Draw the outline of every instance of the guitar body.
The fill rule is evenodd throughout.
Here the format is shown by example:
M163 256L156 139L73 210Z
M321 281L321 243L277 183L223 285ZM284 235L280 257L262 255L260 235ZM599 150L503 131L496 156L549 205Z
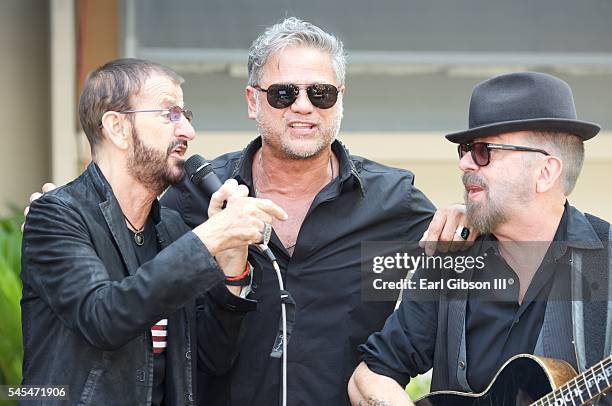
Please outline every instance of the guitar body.
M567 362L563 361L523 354L513 357L503 365L485 391L478 393L465 393L453 391L446 391L434 392L417 400L415 406L519 406L528 405L545 396L576 376L576 372Z

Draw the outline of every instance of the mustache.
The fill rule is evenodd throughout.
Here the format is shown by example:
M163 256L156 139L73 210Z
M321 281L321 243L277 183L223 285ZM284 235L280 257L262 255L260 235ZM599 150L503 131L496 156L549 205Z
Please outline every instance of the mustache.
M187 141L183 140L174 140L169 146L167 150L167 156L169 156L174 148L175 148L180 145L184 145L186 148L188 145Z
M472 184L480 187L484 189L487 189L487 185L483 178L478 174L469 172L471 173L464 173L462 177L462 181L465 187L468 184Z

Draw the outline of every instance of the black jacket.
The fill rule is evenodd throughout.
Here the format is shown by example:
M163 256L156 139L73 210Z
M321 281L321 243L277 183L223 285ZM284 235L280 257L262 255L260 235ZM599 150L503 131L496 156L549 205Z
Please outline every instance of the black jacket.
M294 330L288 343L288 404L293 405L348 405L347 382L359 359L357 348L371 333L380 329L395 305L395 301L364 300L361 290L362 241L408 240L418 241L429 223L434 211L433 204L413 185L414 177L410 171L391 168L351 154L337 140L331 147L339 161L339 175L320 191L313 201L301 227L293 255L289 257L275 233L269 244L278 260L284 277L285 287L294 297L297 305ZM269 356L278 332L280 305L278 285L274 271L268 262L262 259L264 271L252 297L258 301L258 310L247 315L245 322L245 339L236 363L229 374L204 381L213 397L204 405L266 406L279 404L280 359ZM202 219L209 201L197 193L193 184L185 181L168 191L162 199L163 203L178 210L187 224L195 227ZM213 168L221 179L234 178L253 189L252 174L253 153L262 145L259 137L242 151L223 155L213 161Z
M139 267L120 208L111 187L93 162L80 177L33 202L25 225L22 249L22 277L23 283L22 318L24 349L23 384L69 385L70 404L117 405L148 405L151 401L153 374L153 360L150 327L163 317L169 319L166 355L166 383L165 400L167 405L184 405L194 402L194 379L196 367L210 374L225 372L231 364L245 311L254 308L254 303L232 296L223 285L223 273L207 249L172 210L162 208L154 201L152 213L161 250L155 258ZM196 318L198 340L196 345Z

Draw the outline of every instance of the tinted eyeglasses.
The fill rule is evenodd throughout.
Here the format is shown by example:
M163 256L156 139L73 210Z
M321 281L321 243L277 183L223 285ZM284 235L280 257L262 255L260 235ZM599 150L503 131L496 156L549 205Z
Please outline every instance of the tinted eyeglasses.
M192 111L184 109L179 106L174 106L164 109L154 109L132 110L126 110L119 112L125 114L145 112L165 112L164 116L165 116L172 122L176 122L180 121L182 114L190 122L192 121L193 115Z
M501 144L495 144L480 142L474 143L464 143L458 145L458 150L459 158L462 159L469 151L471 154L472 160L480 167L488 165L490 162L490 153L492 149L530 152L538 152L547 156L551 155L547 151L539 149L521 146Z
M309 99L313 106L323 109L328 109L334 106L338 100L339 89L335 86L331 84L312 84L308 85L292 84L272 84L266 89L256 86L253 88L267 93L267 101L273 108L282 109L286 108L292 105L298 97L301 88L305 88Z
M187 120L191 122L193 118L193 114L191 110L187 110L178 106L172 106L165 109L151 109L131 110L127 110L121 111L118 113L127 114L146 112L162 112L164 116L174 123L181 121L181 116L184 115ZM99 127L101 128L104 126L100 122Z

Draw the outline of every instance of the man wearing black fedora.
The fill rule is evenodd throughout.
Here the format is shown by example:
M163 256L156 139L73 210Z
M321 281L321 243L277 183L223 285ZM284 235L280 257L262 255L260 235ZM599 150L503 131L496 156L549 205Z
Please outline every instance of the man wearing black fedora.
M484 268L467 270L461 274L462 280L472 283L469 288L459 289L447 282L458 274L456 270L438 274L443 282L437 290L423 287L428 295L407 294L398 309L388 318L382 331L372 334L361 347L362 361L349 381L348 389L352 404L401 405L412 404L404 389L410 378L433 368L431 389L470 392L484 391L502 365L513 356L525 353L565 360L577 371L584 371L612 353L612 324L610 223L582 212L568 204L567 197L575 186L584 158L583 142L595 136L601 130L598 125L577 119L572 93L568 83L545 73L523 72L496 76L477 85L473 90L469 110L469 129L446 135L448 140L458 145L468 222L480 236L468 255L483 260ZM563 402L554 404L582 404L583 396L578 389ZM421 268L412 279L417 281L429 277L427 270ZM484 283L494 279L506 281L496 288ZM517 405L515 398L502 401ZM502 404L499 398L491 404Z

